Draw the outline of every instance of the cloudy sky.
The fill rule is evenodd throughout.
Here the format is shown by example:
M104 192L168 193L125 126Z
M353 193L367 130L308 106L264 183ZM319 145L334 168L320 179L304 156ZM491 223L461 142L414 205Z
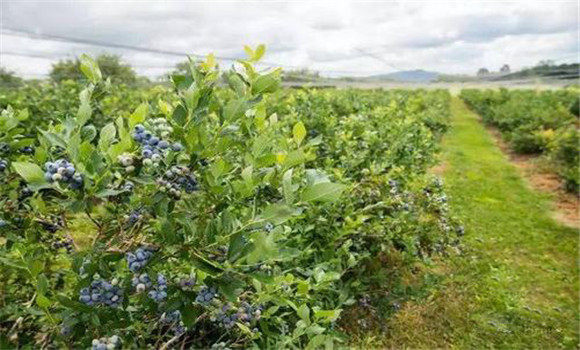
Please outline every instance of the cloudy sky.
M182 58L180 53L197 54L214 53L218 56L236 58L244 56L243 45L267 44L266 61L286 68L307 67L330 76L381 74L400 70L423 69L449 73L474 74L481 66L495 71L506 62L514 69L533 65L543 59L552 59L560 63L578 61L578 1L417 1L405 2L383 1L114 1L18 1L2 0L0 64L28 77L40 77L48 73L52 61L77 55L85 52L95 54L106 51L120 54L142 74L153 76L161 75ZM68 42L72 39L174 52L173 55ZM60 41L46 40L58 36Z

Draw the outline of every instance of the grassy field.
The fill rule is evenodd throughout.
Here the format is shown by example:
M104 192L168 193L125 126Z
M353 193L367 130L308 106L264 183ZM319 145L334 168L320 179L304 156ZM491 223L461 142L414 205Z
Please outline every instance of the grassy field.
M437 275L440 282L425 287L431 289L428 297L418 297L405 304L398 313L387 320L386 334L362 340L361 347L412 348L466 348L539 349L578 348L578 234L574 229L563 227L550 218L550 199L530 189L494 142L477 118L459 99L455 98L452 107L454 118L453 128L444 141L442 174L451 198L451 207L465 224L464 253L436 265L431 273Z

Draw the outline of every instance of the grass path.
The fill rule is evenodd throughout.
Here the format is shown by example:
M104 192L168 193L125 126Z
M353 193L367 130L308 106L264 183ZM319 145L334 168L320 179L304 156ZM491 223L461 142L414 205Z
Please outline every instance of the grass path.
M578 302L578 233L573 229L562 226L551 219L549 198L530 189L521 178L517 170L497 147L476 116L457 97L452 101L453 127L444 140L443 147L444 176L452 210L464 222L466 230L464 254L450 259L438 265L436 273L443 277L443 282L434 286L429 297L408 302L399 312L388 321L389 332L380 345L392 348L441 348L478 349L490 348L515 349L543 349L576 348L578 344L579 307Z

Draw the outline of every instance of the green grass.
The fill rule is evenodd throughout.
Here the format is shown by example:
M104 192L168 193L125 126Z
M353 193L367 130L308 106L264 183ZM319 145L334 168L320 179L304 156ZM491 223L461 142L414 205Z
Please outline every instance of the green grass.
M551 219L549 198L530 189L495 144L476 116L459 99L453 98L452 109L454 117L453 128L443 141L444 177L452 210L465 223L464 254L452 257L437 265L433 272L443 277L428 296L407 302L398 313L387 320L387 332L379 337L362 340L365 347L373 347L426 349L439 348L479 349L490 348L513 349L553 349L578 347L579 308L578 299L578 231L562 226Z

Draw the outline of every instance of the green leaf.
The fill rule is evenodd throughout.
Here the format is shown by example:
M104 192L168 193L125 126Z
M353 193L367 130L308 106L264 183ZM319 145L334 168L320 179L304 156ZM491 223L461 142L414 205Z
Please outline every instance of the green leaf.
M106 152L110 146L115 137L116 133L116 129L114 123L112 122L108 124L101 130L99 141L99 148L102 152Z
M77 163L80 161L79 158L80 153L81 137L80 133L76 133L70 137L67 147L67 150L70 156L73 163Z
M23 109L19 111L16 117L19 121L24 121L28 119L29 117L29 113L27 109Z
M340 315L342 310L341 309L338 309L334 310L314 310L314 317L318 320L323 322L330 323L336 321Z
M252 48L247 45L245 45L244 48L244 50L249 59L252 59L254 56L254 52Z
M37 290L39 294L45 295L47 292L49 287L49 283L48 280L45 275L41 273L41 274L38 275L37 280Z
M232 120L237 118L243 115L245 112L247 108L247 101L244 99L238 99L236 100L231 100L226 106L224 110L224 116L225 120Z
M89 56L85 54L80 56L80 68L82 72L92 83L96 83L102 80L102 75L98 65L96 61Z
M278 256L278 248L276 243L274 240L274 235L270 233L263 231L259 231L251 234L250 237L253 242L253 250L247 255L246 259L249 264L252 264L274 258Z
M294 141L298 144L296 145L300 145L307 133L306 129L303 123L299 122L294 125L293 130L293 135Z
M308 325L310 324L310 311L307 305L306 304L302 304L298 309L297 312L298 316Z
M77 125L82 126L91 118L92 114L92 110L90 102L91 102L91 98L93 91L93 87L88 87L81 91L79 95L80 103L81 103L77 112Z
M265 45L261 44L260 43L256 49L253 56L253 61L258 61L264 56L266 49Z
M280 83L280 79L276 71L269 74L262 75L255 80L252 86L252 93L257 94L267 93L274 92L279 88Z
M51 306L52 304L51 300L42 294L38 294L36 298L36 302L39 307L43 308L47 308Z
M57 295L56 298L59 303L64 306L68 308L73 309L78 311L89 312L91 311L91 307L84 304L80 302L71 300L71 299L63 295Z
M84 126L81 130L81 137L83 141L87 141L90 142L96 137L97 133L95 126L91 125L86 125L88 126Z
M65 149L67 148L67 143L58 135L54 133L40 130L40 132L43 136L49 142L51 146L57 146L62 148Z
M318 349L320 349L323 344L325 343L327 336L323 334L319 334L311 338L306 347L305 350Z
M176 124L183 126L187 121L188 117L187 116L187 112L184 106L180 104L176 106L176 107L173 111L172 118Z
M284 173L282 183L283 191L286 203L290 205L294 202L295 197L294 192L294 188L292 184L292 180L293 170L291 169Z
M266 223L271 223L275 225L278 225L283 223L289 219L295 214L295 210L289 206L285 204L272 204L265 208L259 216L259 219Z
M304 192L302 193L301 200L307 202L328 202L336 200L340 197L341 194L347 186L340 184L328 182L324 182L322 183L318 183L310 187L306 188Z
M223 271L223 270L215 266L210 262L207 260L199 256L195 255L192 258L192 262L194 266L195 266L199 269L211 275L214 275L219 273Z
M306 161L306 157L302 149L296 149L288 154L284 160L283 164L285 168L290 168L296 166L305 162Z
M238 96L241 97L245 95L247 86L243 79L241 78L239 74L236 73L232 73L227 76L228 80L228 83L231 89L235 91Z
M192 327L194 324L196 319L202 314L203 314L204 309L200 307L192 304L186 304L181 311L182 311L182 313L183 321L186 327Z
M319 170L315 169L307 169L306 172L306 177L308 186L312 186L319 183L324 183L331 182L328 176L323 172Z
M303 295L307 295L310 288L310 286L308 280L304 280L306 281L301 281L296 284L297 292L298 294Z
M42 169L36 164L27 162L13 162L12 165L17 173L25 180L28 184L37 186L47 184L46 180L44 178L44 173Z
M144 103L140 104L135 110L129 117L129 128L131 129L136 125L144 122L148 113L149 108L148 104Z
M230 275L225 275L213 280L213 284L217 286L220 293L225 296L227 300L232 301L236 301L238 296L240 292L245 286L245 282L241 280Z
M96 193L95 196L101 198L105 198L111 196L115 196L120 194L126 192L126 190L119 190L110 188L106 188Z
M28 258L27 259L27 265L29 272L33 278L36 278L44 268L44 264L43 261L30 257Z
M248 166L241 172L241 176L244 180L247 186L252 186L253 182L253 168L252 166Z

